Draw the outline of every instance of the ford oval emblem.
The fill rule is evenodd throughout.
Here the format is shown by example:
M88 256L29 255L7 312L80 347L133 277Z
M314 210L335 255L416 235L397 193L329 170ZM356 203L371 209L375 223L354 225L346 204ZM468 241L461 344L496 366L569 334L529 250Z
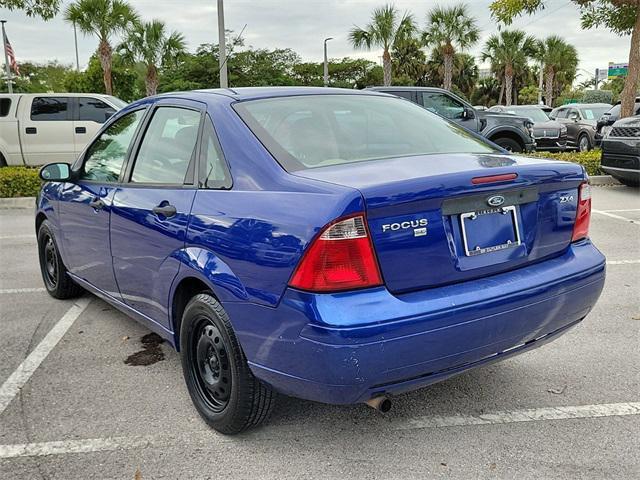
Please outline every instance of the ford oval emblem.
M505 201L505 198L501 195L494 195L496 196L489 197L487 200L488 205L494 207L498 207L502 205Z

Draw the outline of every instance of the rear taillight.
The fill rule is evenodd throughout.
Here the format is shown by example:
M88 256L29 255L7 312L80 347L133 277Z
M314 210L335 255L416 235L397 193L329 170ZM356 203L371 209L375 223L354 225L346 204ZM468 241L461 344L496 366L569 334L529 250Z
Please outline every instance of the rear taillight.
M578 192L578 200L575 225L573 230L572 241L573 242L580 240L588 236L590 222L591 206L591 195L590 186L587 182L580 185Z
M301 260L290 282L291 287L310 291L323 292L338 291L377 286L381 285L382 281L375 255L368 232L364 215L360 214L348 218L340 219L326 227L320 235L311 244Z

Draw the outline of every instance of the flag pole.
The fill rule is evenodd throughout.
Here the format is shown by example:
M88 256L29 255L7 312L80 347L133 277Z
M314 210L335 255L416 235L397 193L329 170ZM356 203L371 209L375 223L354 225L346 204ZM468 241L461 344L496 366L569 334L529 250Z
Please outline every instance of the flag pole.
M4 51L5 63L7 78L8 94L14 93L13 92L11 73L10 67L8 59L7 46L7 39L5 30L5 26L6 20L0 20L0 22L2 25L2 31Z

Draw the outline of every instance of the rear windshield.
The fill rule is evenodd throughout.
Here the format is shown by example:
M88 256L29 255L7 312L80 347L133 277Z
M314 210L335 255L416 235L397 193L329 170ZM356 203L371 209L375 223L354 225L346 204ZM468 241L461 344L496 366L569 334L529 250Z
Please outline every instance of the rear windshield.
M233 106L245 122L281 165L288 171L293 171L333 165L403 156L448 153L491 153L497 150L463 129L408 101L390 97L363 95L305 95L255 100L237 103Z

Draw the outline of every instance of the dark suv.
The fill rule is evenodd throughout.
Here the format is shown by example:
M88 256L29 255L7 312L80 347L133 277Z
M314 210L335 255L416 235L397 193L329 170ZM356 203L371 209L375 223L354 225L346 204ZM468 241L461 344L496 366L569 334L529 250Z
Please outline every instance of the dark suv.
M495 113L477 110L464 100L447 90L431 87L393 87L366 87L369 89L387 93L407 99L435 113L485 137L502 147L513 152L524 152L534 151L536 146L532 130L533 122L526 117Z
M566 150L567 140L567 128L559 122L549 119L546 112L536 105L521 105L501 106L497 105L492 107L487 111L524 116L529 118L534 122L533 131L536 143L536 150L541 151L556 151L561 152Z
M597 121L594 142L596 146L600 144L604 136L611 130L614 123L620 118L621 106L621 102L617 102L611 109L603 114ZM634 115L640 115L640 97L636 97L634 108Z
M601 169L615 178L625 185L636 187L640 186L640 114L632 117L628 117L617 121L613 124L612 129L605 134L602 140L602 146Z
M567 128L567 148L582 151L587 151L592 149L595 145L596 122L604 113L610 110L611 105L604 103L596 103L580 104L576 103L561 106L554 109L549 115L552 120L556 120Z

